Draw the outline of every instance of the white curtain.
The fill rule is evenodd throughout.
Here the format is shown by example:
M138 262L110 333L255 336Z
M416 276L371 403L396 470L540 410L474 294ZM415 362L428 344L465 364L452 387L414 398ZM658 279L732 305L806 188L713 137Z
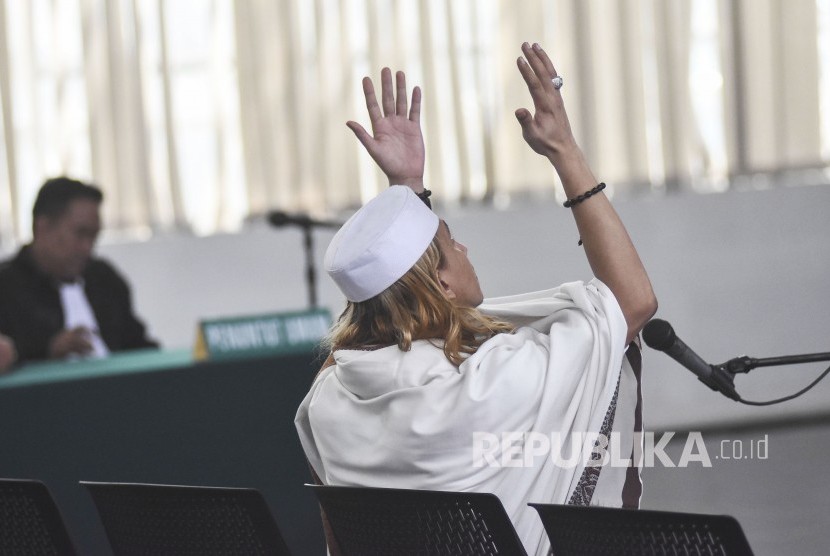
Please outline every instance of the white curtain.
M325 213L360 204L386 184L344 124L349 118L367 122L359 80L366 74L378 79L381 66L406 70L410 88L418 83L424 90L423 121L427 143L427 184L443 202L507 202L516 194L551 195L553 176L547 163L524 146L513 111L531 102L514 64L522 41L542 42L566 80L563 90L575 132L597 174L617 193L671 190L716 191L765 176L777 179L796 171L824 171L830 146L830 100L827 96L830 66L830 0L374 0L0 0L0 138L0 242L6 245L29 238L33 197L44 178L64 174L95 182L105 191L104 215L107 232L140 237L175 229L205 234L238 229L246 219L274 209Z

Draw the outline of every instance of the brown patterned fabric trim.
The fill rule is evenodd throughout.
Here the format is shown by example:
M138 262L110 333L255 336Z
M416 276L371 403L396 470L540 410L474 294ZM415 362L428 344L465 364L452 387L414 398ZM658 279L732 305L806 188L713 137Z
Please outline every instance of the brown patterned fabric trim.
M627 470L626 477L622 492L622 508L638 509L643 487L638 466L635 460L637 447L633 446L631 457L631 464ZM630 364L637 382L637 401L635 409L635 420L634 425L635 443L638 433L642 434L643 429L642 410L642 355L638 345L632 342L625 355Z
M601 471L601 466L597 465L595 466L586 466L567 504L570 505L589 506ZM620 384L620 379L618 378L616 389L607 411L602 425L599 433L606 439L610 439L613 426ZM594 445L595 450L591 453L591 461L598 461L602 456L596 449L599 445L599 439Z

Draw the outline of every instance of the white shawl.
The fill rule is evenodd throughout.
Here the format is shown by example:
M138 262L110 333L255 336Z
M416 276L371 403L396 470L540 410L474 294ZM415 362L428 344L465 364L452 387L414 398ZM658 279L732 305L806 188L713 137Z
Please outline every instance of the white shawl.
M514 333L497 335L481 345L478 351L456 368L446 359L441 348L428 341L416 341L408 353L393 346L373 351L335 351L335 364L320 373L298 411L295 422L307 459L324 484L436 490L492 492L500 498L529 554L547 554L549 543L537 513L526 503L588 503L620 506L625 471L603 469L598 478L585 471L596 437L607 417L627 429L625 454L630 454L637 389L628 376L621 380L627 325L614 295L596 278L589 283L572 282L550 290L490 300L480 307L483 312L518 325ZM524 444L533 435L536 451L542 436L559 438L563 450L535 456ZM629 415L619 416L619 402L625 402ZM568 449L575 438L577 455ZM574 455L573 464L563 464Z

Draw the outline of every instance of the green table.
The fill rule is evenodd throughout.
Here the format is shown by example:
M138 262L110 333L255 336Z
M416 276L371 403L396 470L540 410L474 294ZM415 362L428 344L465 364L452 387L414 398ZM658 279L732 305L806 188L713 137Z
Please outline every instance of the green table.
M165 351L148 349L129 352L120 352L103 359L89 359L73 361L50 361L31 363L9 374L0 376L0 390L67 381L75 381L97 377L161 371L189 366L194 363L191 350L171 350Z
M318 509L312 494L302 486L310 477L293 425L293 417L320 363L312 353L210 362L194 362L189 351L165 351L143 350L99 360L30 365L0 378L0 477L44 480L55 497L72 536L82 554L112 554L93 505L86 492L77 484L79 480L246 487L259 489L266 498L293 554L325 554Z

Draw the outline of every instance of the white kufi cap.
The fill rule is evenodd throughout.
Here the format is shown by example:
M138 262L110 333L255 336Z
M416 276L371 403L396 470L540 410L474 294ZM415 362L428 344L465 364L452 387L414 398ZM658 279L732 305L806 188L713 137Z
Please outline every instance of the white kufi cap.
M361 208L344 224L331 241L324 258L324 267L349 301L358 302L372 298L385 290L408 272L424 253L438 231L439 219L408 186L391 186Z

